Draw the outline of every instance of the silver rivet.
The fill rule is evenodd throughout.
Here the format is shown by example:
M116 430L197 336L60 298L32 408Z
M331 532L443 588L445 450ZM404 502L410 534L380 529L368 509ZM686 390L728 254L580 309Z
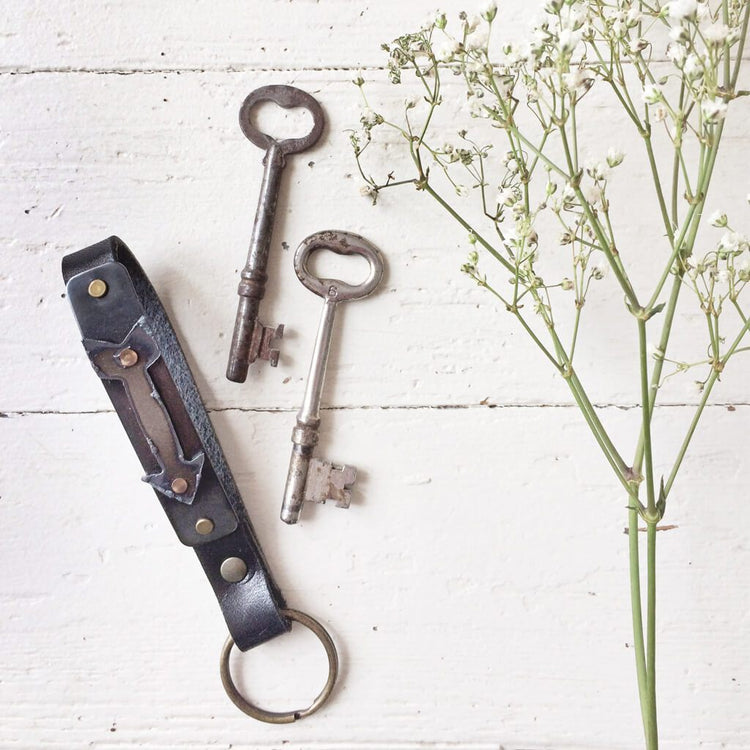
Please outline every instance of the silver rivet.
M247 574L247 566L243 560L237 557L231 557L224 560L220 567L220 573L223 579L230 583L236 583L244 579Z
M88 294L92 297L96 298L100 298L104 296L108 289L106 282L101 279L95 279L90 282L88 289Z
M138 361L138 354L134 350L130 348L126 348L121 351L118 356L119 361L123 368L128 368L134 366Z
M214 523L211 519L207 518L201 518L196 521L195 525L195 529L198 534L203 535L207 535L211 534L215 527Z
M171 484L171 488L174 493L180 495L184 494L188 489L188 481L181 477L178 477L173 480Z

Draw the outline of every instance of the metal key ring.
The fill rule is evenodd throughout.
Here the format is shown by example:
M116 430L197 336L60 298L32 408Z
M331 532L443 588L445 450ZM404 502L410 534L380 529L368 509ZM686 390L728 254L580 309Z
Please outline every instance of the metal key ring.
M307 708L283 712L268 711L252 704L239 692L234 683L230 672L229 659L234 642L231 636L227 638L220 655L220 675L223 686L228 696L239 709L256 720L274 724L288 724L311 715L321 708L330 696L338 676L338 658L334 643L327 632L320 623L308 615L293 609L282 609L278 612L284 617L300 623L313 632L322 643L327 655L329 668L327 680L322 690Z
M257 146L265 150L277 145L284 155L301 152L313 146L319 139L324 129L325 119L322 108L315 98L306 92L294 87L286 85L270 85L258 88L249 94L242 104L239 115L239 123L242 131L249 140ZM290 138L279 141L259 130L252 121L251 114L253 107L263 101L270 101L285 109L300 107L307 109L312 116L313 126L310 132L305 136L298 138Z
M295 273L303 285L321 297L344 301L359 299L368 296L378 285L384 273L384 263L382 253L367 240L359 235L342 231L328 230L311 235L301 242L295 253L294 260ZM370 267L367 279L361 284L353 285L337 279L319 278L312 274L307 264L312 253L321 249L327 249L339 255L360 255L368 261Z

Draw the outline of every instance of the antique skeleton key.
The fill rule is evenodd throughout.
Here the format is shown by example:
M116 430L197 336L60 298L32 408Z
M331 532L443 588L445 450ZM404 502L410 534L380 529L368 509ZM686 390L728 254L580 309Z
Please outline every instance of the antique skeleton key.
M245 100L240 111L240 127L247 138L258 147L265 149L263 180L253 228L247 262L242 272L238 290L239 300L226 375L230 381L242 382L246 380L249 365L258 358L267 360L273 367L278 363L279 350L273 347L274 339L283 336L283 326L265 327L258 319L260 301L264 295L267 278L266 269L281 178L287 155L301 152L313 146L321 136L325 122L323 112L318 102L309 94L291 86L271 85L256 89ZM305 137L291 138L278 141L257 129L252 119L252 110L259 102L270 101L284 108L304 107L312 114L313 127Z
M350 507L350 488L357 476L354 467L337 465L313 458L320 422L320 405L333 329L336 307L341 302L360 299L369 295L379 285L384 269L383 259L379 250L361 236L346 232L326 231L311 235L303 241L295 253L294 264L295 271L302 284L325 300L314 347L313 355L303 400L292 435L293 445L280 519L289 524L297 523L304 501L323 503L327 500L334 500L338 507ZM318 278L308 269L308 262L313 252L326 248L339 255L360 255L369 262L369 275L362 284L352 285L339 280Z

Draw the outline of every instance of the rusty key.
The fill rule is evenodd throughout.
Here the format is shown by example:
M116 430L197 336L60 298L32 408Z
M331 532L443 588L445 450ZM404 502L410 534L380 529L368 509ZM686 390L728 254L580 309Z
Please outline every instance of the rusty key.
M322 298L324 302L304 396L292 436L293 445L280 518L288 524L296 524L304 501L322 503L333 499L338 507L350 507L350 486L355 482L356 472L355 467L333 464L313 457L320 423L320 405L333 330L336 307L339 303L360 299L369 295L379 284L384 272L384 262L381 252L364 238L351 232L327 231L314 234L304 240L295 253L294 264L295 271L302 284ZM354 285L335 279L318 278L310 271L308 264L311 254L324 248L340 255L358 255L364 257L370 266L368 276L362 284Z
M260 302L264 295L267 278L266 269L282 172L288 155L306 151L318 141L323 131L325 120L321 106L310 94L291 86L271 85L256 89L245 100L240 111L240 127L247 138L258 147L265 149L264 172L246 265L242 271L238 290L239 300L226 375L230 381L242 382L246 380L249 365L258 358L267 360L273 367L278 363L279 350L273 347L273 340L283 335L283 324L276 327L266 327L257 319ZM311 113L314 125L305 137L278 140L260 131L251 118L253 108L262 101L270 101L284 108L303 107Z

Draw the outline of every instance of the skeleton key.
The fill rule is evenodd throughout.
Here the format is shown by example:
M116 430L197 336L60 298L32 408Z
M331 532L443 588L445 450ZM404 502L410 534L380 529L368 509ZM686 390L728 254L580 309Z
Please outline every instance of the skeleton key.
M309 94L292 86L272 85L256 89L245 100L240 111L240 127L247 138L258 147L265 149L263 180L253 228L247 262L242 272L238 290L239 300L226 375L230 381L242 382L246 380L249 365L258 358L267 360L273 367L278 363L279 350L273 347L273 340L283 335L283 324L275 328L263 326L258 319L260 301L264 295L267 278L266 269L281 178L287 155L301 152L313 146L321 136L325 120L320 104ZM284 108L303 107L311 113L314 125L305 137L277 140L257 129L251 118L253 108L262 101L271 101Z
M383 259L379 250L361 236L346 232L326 231L314 234L304 240L295 253L294 264L295 271L302 284L325 300L315 343L303 403L297 416L297 422L292 434L293 445L280 519L289 524L297 523L304 500L321 503L329 499L336 501L338 507L350 507L350 488L357 476L354 467L336 465L313 458L320 422L320 405L332 335L337 303L364 298L376 288L382 277L384 269ZM339 255L360 255L368 261L370 267L367 279L360 285L351 285L339 280L316 278L307 267L312 252L326 248Z

